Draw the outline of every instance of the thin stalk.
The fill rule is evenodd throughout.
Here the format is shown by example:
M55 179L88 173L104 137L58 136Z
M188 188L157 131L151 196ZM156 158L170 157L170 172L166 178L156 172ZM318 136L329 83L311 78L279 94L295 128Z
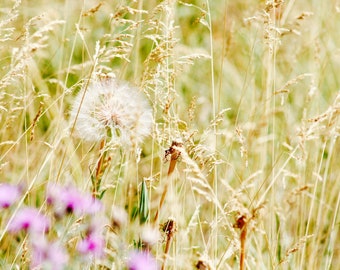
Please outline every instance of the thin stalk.
M240 270L244 270L245 268L246 247L247 228L250 219L246 219L248 218L244 215L241 215L237 220L235 225L233 226L241 230L240 235Z
M244 270L245 268L245 263L246 247L245 248L246 244L247 230L247 226L243 226L245 227L241 230L240 239L240 270Z
M213 43L214 39L212 29L211 12L210 7L209 0L206 0L207 10L207 16L209 32L210 54L211 61L210 62L211 84L212 107L212 118L216 120L216 94L215 87L214 68L215 64L214 63L214 50ZM218 233L218 206L219 205L215 204L214 211L214 217L215 231L213 236L213 240L215 249L213 251L214 259L217 259ZM214 192L218 201L218 190L219 192L218 183L218 176L217 178L218 173L217 166L214 166L213 181ZM213 127L215 137L213 142L213 146L214 152L216 152L217 140L217 129L215 124Z
M168 171L167 176L168 180L166 183L160 200L159 207L154 218L154 222L156 222L158 220L159 214L165 200L169 185L170 180L170 176L171 176L176 166L177 161L181 153L177 147L182 147L182 143L180 142L173 141L171 147L167 150L165 151L165 155L166 159L170 154L170 162Z
M92 193L93 197L98 197L99 194L98 194L100 187L101 183L101 179L103 172L103 165L105 158L105 152L101 153L102 152L105 146L105 139L103 139L100 143L100 147L99 151L101 154L97 163L95 174L93 181Z
M173 238L176 231L176 224L174 220L173 219L169 219L164 225L163 227L163 231L166 233L167 237L166 243L164 251L164 255L163 262L161 269L161 270L165 270L166 262L170 248L172 241Z

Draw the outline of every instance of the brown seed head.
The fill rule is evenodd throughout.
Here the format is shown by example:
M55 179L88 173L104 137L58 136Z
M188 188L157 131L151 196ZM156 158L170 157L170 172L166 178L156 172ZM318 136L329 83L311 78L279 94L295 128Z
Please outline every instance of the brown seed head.
M166 233L165 234L169 237L172 237L173 235L176 231L176 223L174 219L170 218L169 218L167 222L166 221L162 227L162 231Z

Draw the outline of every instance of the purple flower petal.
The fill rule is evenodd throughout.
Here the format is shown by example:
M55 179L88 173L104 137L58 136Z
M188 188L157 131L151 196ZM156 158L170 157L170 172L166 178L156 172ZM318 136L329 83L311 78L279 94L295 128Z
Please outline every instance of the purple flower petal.
M18 200L21 194L20 189L18 186L7 184L1 184L0 187L0 207L3 208L7 208L11 206L12 204Z
M134 251L136 252L132 252L128 261L128 269L131 270L156 270L158 269L156 261L149 252L140 252Z
M42 268L43 269L52 269L56 270L63 269L68 261L68 255L65 248L64 248L57 242L51 243L47 242L45 238L37 238L33 243L32 256L31 265L32 269Z
M86 238L80 241L77 246L77 250L82 254L84 255L88 255L98 257L102 257L104 254L104 250L105 242L103 238L100 234L98 234L92 233L94 234L89 234Z
M82 193L76 188L72 186L64 187L57 185L50 185L47 189L47 200L48 204L53 206L57 216L62 216L66 214L73 214L77 215L88 214L93 214L100 210L102 206L99 200L93 198L90 194Z
M50 223L47 217L43 215L35 208L31 208L27 207L27 208L20 209L16 214L13 219L9 225L9 231L14 232L19 232L20 230L24 230L28 231L32 233L44 233L48 231L50 226Z

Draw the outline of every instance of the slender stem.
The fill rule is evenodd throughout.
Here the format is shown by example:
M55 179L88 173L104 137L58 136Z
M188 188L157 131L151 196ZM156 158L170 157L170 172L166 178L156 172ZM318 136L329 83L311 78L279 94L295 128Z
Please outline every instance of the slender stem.
M164 256L163 263L161 269L161 270L165 270L166 261L170 248L172 240L172 235L169 234L167 237L166 246L165 245Z
M179 150L174 147L182 147L182 143L180 142L173 141L171 147L167 150L166 151L166 156L169 155L171 155L171 157L167 175L168 179L167 183L165 185L163 192L161 196L159 207L154 218L155 223L158 220L159 214L165 200L166 195L168 190L169 185L170 177L174 170L176 166L177 161L181 153L180 150Z
M105 152L101 153L99 159L97 163L95 174L95 177L93 183L92 195L95 197L97 197L99 189L100 189L102 173L104 160L105 158ZM100 144L100 153L104 149L105 145L105 139L103 139Z
M160 210L163 204L164 203L168 188L169 184L167 182L165 186L160 200L159 207L154 218L155 223L158 219Z
M237 220L235 225L233 226L236 228L237 228L241 230L240 237L240 270L244 270L245 268L245 263L246 249L246 245L247 229L248 223L250 219L246 219L248 218L244 215L241 215Z
M99 179L101 175L101 173L104 157L104 153L101 153L99 160L97 164L96 173L96 179ZM105 140L102 140L100 144L100 150L101 152L104 147L105 145Z
M168 174L166 175L170 176L173 172L175 168L177 161L177 157L174 157L173 153L171 156L171 160L169 165Z
M240 270L244 270L245 261L245 257L246 251L245 253L245 248L247 233L247 226L246 224L242 230L241 229L240 240L241 244L240 251Z
M161 270L165 270L166 261L167 259L171 244L173 238L176 231L176 223L173 219L169 219L164 225L163 227L163 231L166 233L167 237L167 239L164 251L163 259L163 263L161 269Z

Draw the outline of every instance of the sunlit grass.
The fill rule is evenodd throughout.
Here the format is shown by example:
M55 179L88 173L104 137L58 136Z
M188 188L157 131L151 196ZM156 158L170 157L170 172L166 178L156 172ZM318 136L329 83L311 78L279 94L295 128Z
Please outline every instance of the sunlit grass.
M339 264L339 219L340 187L338 149L340 98L337 71L340 67L339 6L329 0L318 4L311 1L103 1L15 1L5 0L0 9L0 182L19 186L20 196L8 207L5 194L0 200L1 211L0 222L0 269L27 269L35 265L37 247L46 249L45 242L52 243L50 252L62 249L66 255L57 256L67 269L133 269L134 260L152 265L154 257L160 269L336 269ZM106 117L97 140L87 140L77 126L77 107L89 106L78 97L87 91L97 91L91 82L116 80L131 87L147 100L148 106L132 109L135 97L123 94L117 110L130 111L135 115L124 124L118 114ZM100 200L103 207L95 213L78 212L72 207L57 206L48 200L47 187L54 183L66 187L78 188L81 194L91 194ZM40 245L30 230L11 233L12 223L24 207L36 208L52 222ZM128 145L122 139L122 127L134 130L138 121L135 110L152 110L152 127ZM90 240L96 244L92 254L85 245ZM105 240L102 250L100 236ZM139 256L136 250L147 252Z

